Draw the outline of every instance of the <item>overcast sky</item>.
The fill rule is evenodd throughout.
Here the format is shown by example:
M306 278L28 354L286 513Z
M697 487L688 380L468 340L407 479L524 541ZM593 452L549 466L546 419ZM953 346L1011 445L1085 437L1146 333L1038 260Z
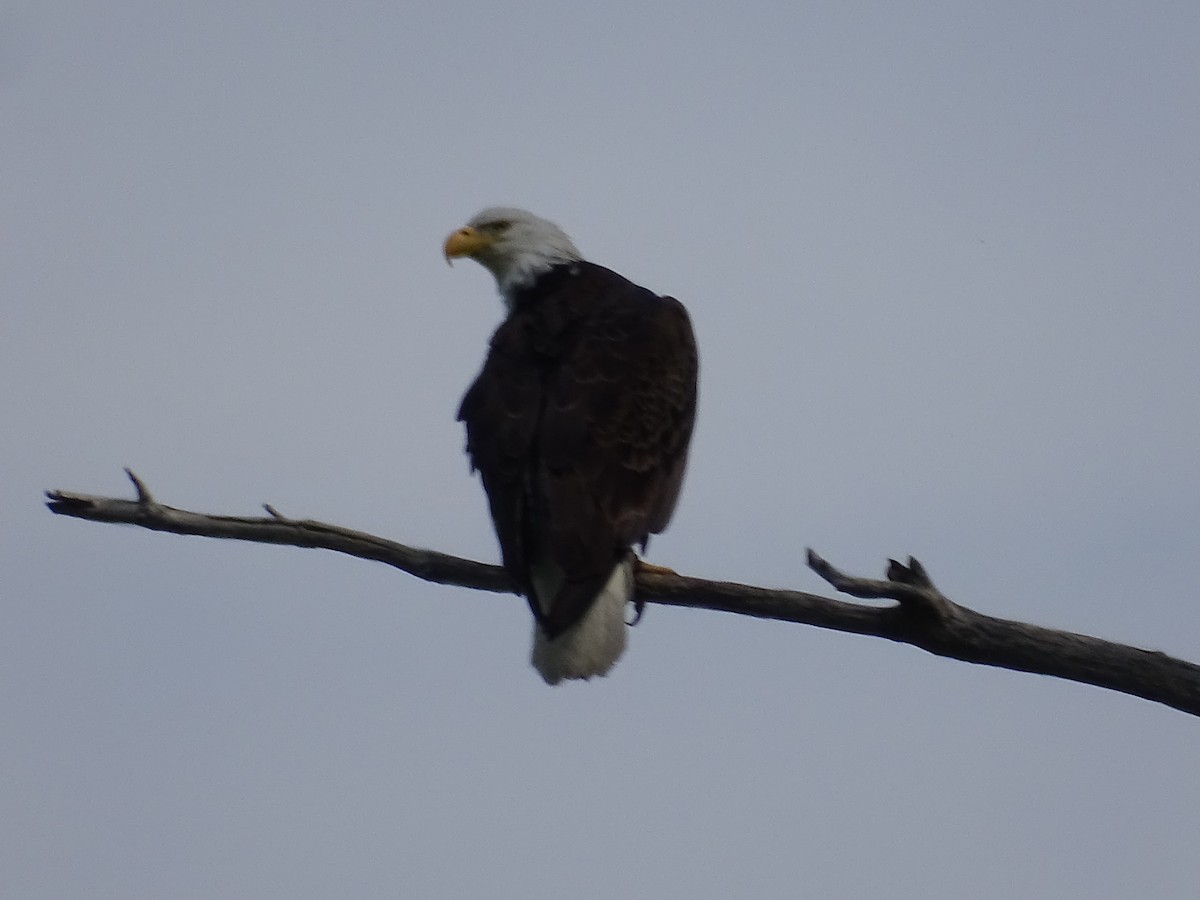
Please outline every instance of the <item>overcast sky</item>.
M560 223L588 257L689 305L702 348L701 409L684 499L650 559L692 575L827 592L802 563L806 545L855 573L880 574L887 556L917 555L953 599L986 613L1075 630L1200 660L1200 6L1194 3L664 4L273 2L15 2L0 15L0 895L16 898L645 897L982 898L1193 898L1200 878L1200 722L1174 710L1096 688L953 662L879 640L701 611L651 607L611 677L549 689L528 665L529 619L523 600L427 584L385 567L326 553L182 537L52 517L40 504L46 487L129 496L121 466L133 466L165 504L253 516L260 504L483 560L498 557L479 482L469 475L454 412L502 312L489 274L471 263L445 267L441 239L485 204L523 205Z

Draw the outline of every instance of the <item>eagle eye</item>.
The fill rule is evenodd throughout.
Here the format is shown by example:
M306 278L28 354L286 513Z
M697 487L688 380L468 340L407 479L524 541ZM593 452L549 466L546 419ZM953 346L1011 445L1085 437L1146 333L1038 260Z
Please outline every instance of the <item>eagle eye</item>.
M488 224L489 229L497 233L502 233L506 231L511 227L512 223L507 220L500 220Z

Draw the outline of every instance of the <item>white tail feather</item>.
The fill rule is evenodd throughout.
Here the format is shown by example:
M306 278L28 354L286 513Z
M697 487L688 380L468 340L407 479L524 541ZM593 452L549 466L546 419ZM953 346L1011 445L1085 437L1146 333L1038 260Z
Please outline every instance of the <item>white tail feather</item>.
M582 619L553 640L548 640L535 621L531 662L548 684L556 684L565 679L588 679L594 676L607 674L624 651L626 643L625 605L634 598L633 559L628 558L620 562Z

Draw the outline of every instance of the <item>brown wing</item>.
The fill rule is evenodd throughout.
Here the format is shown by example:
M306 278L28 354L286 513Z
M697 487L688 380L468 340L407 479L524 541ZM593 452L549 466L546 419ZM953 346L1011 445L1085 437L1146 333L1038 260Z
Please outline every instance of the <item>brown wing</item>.
M698 362L692 329L685 310L676 300L657 296L600 267L580 263L573 277L514 313L497 332L484 369L464 400L460 416L467 424L469 452L484 481L507 569L532 594L529 566L550 559L561 572L564 582L554 598L531 598L531 606L551 638L580 619L628 548L665 529L680 493L695 415Z
M509 318L496 332L482 370L463 398L457 417L466 425L467 439L466 449L473 470L480 472L506 571L527 596L530 586L524 531L528 505L529 468L532 462L535 434L543 398L542 373L532 363L523 331Z

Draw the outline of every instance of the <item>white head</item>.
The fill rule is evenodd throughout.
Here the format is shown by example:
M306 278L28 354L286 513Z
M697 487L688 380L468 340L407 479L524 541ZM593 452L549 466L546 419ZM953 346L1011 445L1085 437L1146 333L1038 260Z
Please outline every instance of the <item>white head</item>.
M447 261L461 257L472 258L487 268L495 276L500 292L510 307L515 293L533 283L537 277L556 265L581 260L582 256L569 238L557 225L521 209L500 207L491 207L480 212L463 227L452 233L445 242L444 251Z

